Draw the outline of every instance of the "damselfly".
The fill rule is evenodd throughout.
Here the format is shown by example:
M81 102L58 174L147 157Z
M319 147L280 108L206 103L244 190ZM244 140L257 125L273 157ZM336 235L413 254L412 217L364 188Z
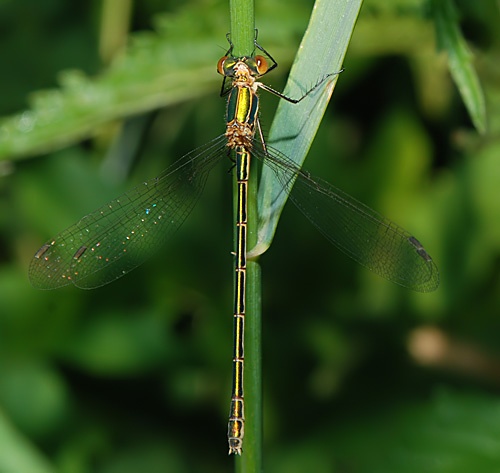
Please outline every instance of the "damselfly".
M72 283L78 287L89 289L104 285L121 277L142 263L180 227L198 200L210 170L223 158L232 153L237 181L237 205L235 259L233 386L228 428L229 453L241 454L244 431L244 400L243 385L245 304L247 241L247 195L251 156L259 159L274 172L278 181L294 203L328 240L356 261L389 280L417 291L426 292L435 290L439 283L438 270L431 258L417 239L392 222L325 181L312 177L279 151L265 144L260 127L258 88L263 89L293 103L303 100L323 84L323 79L299 99L292 99L257 81L276 66L276 62L255 40L255 48L266 54L233 58L231 41L227 54L218 61L218 72L224 76L221 95L228 95L226 132L205 145L188 153L157 177L145 182L86 216L41 247L35 254L30 267L30 280L35 288L52 289Z

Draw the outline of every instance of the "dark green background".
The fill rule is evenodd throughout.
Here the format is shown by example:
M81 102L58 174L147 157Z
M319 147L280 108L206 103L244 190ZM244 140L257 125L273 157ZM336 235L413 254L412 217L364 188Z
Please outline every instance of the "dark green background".
M434 294L417 294L393 285L357 266L328 244L295 209L286 208L271 250L261 258L263 276L265 467L271 472L494 472L500 464L500 68L500 17L497 1L455 1L461 29L474 55L474 63L486 96L490 128L483 137L475 131L446 66L446 56L436 49L432 12L426 1L365 1L333 98L305 166L394 220L420 239L441 270L441 287ZM230 389L232 328L232 212L229 164L213 171L200 204L170 244L140 268L111 285L88 292L71 287L45 293L31 288L27 276L29 261L40 244L121 191L155 175L182 154L223 132L224 101L218 97L220 82L214 64L223 53L229 23L227 3L210 1L168 2L148 0L133 5L131 43L161 63L164 44L179 54L166 68L194 60L212 67L213 87L156 109L128 176L120 180L102 165L115 139L118 124L91 123L92 133L70 146L48 152L34 149L29 159L14 154L0 164L0 472L231 472L225 438ZM78 69L95 78L107 70L98 57L100 2L0 1L0 113L6 116L30 108L36 90L59 87L61 70ZM279 91L308 20L312 3L300 0L256 2L260 41L281 64L265 81ZM263 96L261 117L264 129L269 128L276 98ZM128 66L125 54L125 77L134 77L148 89L149 71ZM211 57L203 55L194 40L203 42ZM138 120L128 125L137 132Z

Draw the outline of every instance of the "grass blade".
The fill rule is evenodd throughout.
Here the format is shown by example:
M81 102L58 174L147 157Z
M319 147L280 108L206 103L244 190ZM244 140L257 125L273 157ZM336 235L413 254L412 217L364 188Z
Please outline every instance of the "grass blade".
M486 131L486 111L484 94L473 64L473 57L459 28L457 20L457 13L451 0L433 0L432 4L433 8L439 46L447 52L448 56L448 65L452 76L458 88L471 119L479 133L484 134Z
M291 71L284 93L293 98L297 98L327 75L340 70L362 1L334 0L317 0L315 4L308 28L303 39ZM327 83L297 105L281 100L268 138L268 143L289 157L298 164L302 164L309 150L334 88L338 76L333 76ZM272 172L264 166L260 184L258 200L259 218L258 243L249 253L249 258L266 252L272 241L280 215L286 202L287 197Z

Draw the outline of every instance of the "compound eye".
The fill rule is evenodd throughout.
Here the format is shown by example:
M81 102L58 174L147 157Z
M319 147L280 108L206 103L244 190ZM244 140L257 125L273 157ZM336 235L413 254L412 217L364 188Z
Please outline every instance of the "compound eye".
M259 56L255 56L255 62L258 74L263 75L268 71L269 67L268 63L265 57L263 56L257 55Z
M224 76L225 75L224 68L225 61L228 59L228 56L225 56L220 58L217 64L217 72L222 75Z

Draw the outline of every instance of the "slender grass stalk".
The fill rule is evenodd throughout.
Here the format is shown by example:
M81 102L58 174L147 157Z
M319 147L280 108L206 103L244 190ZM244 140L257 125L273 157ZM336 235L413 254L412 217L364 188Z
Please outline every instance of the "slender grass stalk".
M116 54L125 48L127 39L131 14L133 0L105 0L102 5L102 10L100 30L99 52L102 62L108 66Z
M245 332L245 370L244 374L245 412L245 433L242 456L235 458L235 470L240 473L253 473L262 471L262 436L262 378L261 325L261 272L257 260L247 260L247 280L246 303ZM255 27L253 0L230 0L231 40L234 46L233 52L234 56L250 56L254 49ZM255 245L257 237L257 186L256 171L255 166L250 175L248 199L248 244L250 248Z
M254 0L230 0L230 19L231 27L230 31L231 35L231 39L234 45L233 55L237 57L242 56L248 56L252 54L254 48L255 26L254 4Z
M246 359L245 370L245 385L246 419L244 447L241 459L237 464L237 472L246 473L263 472L263 420L262 397L262 350L261 293L262 288L260 266L258 262L249 260L247 264L247 314L245 342ZM257 193L255 189L252 199L255 204ZM257 205L253 205L255 212ZM249 212L249 217L254 212ZM252 226L256 228L256 223Z

